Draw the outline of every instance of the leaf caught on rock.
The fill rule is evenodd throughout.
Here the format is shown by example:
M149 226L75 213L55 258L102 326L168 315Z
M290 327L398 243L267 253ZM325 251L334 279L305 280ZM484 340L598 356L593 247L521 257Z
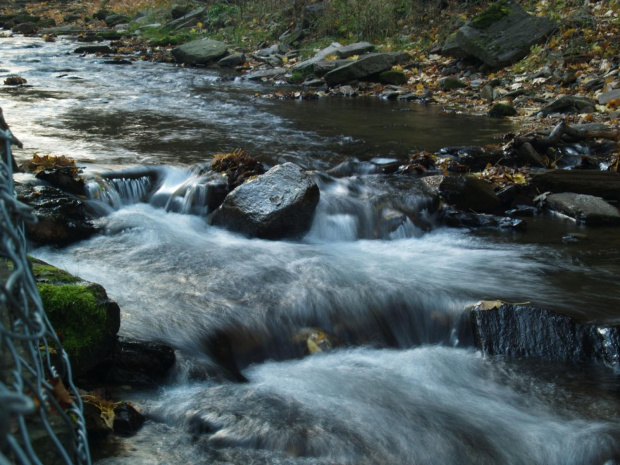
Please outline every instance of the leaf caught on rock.
M73 404L73 400L69 392L66 388L61 378L59 377L55 377L48 381L53 388L52 395L61 407L65 409L69 407Z

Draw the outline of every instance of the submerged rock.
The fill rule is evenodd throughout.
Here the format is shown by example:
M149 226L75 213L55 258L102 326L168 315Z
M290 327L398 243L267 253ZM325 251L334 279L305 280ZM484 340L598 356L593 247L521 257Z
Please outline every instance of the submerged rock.
M315 182L299 167L291 162L274 167L265 174L243 184L233 190L226 198L223 203L214 213L210 219L212 225L225 227L233 231L242 233L248 236L272 239L277 239L302 235L309 229L319 197L319 189Z
M170 370L176 362L176 358L173 348L163 344L120 337L109 355L103 360L87 375L88 379L99 382L121 385L140 386L151 386L160 384L166 380Z
M493 68L506 66L526 56L530 51L530 47L542 41L554 32L557 26L552 20L542 17L531 16L515 2L510 0L499 0L478 15L469 23L458 30L456 34L456 45L467 54L474 56Z
M587 225L615 225L620 224L620 214L617 208L606 202L599 197L589 195L570 193L561 193L557 194L552 194L546 197L546 206L550 209L564 214L578 221Z
M618 327L609 327L581 323L574 319L551 311L526 305L516 305L504 304L487 310L476 308L471 309L471 320L474 336L474 342L477 348L487 355L499 355L521 359L530 358L551 361L580 362L591 361L612 364L617 364L620 346L620 331Z

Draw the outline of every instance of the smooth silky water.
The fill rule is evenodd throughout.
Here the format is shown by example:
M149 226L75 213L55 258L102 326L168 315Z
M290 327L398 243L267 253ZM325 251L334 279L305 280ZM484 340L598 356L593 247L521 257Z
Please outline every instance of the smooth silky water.
M387 180L381 176L330 177L323 171L349 158L404 157L413 149L435 150L447 145L491 143L511 126L488 118L447 114L440 108L370 99L327 99L305 102L277 101L256 97L273 89L205 69L183 69L171 65L136 62L130 66L105 65L103 58L73 56L76 43L62 38L54 43L20 37L0 40L0 79L14 73L26 78L33 87L0 90L5 117L26 148L15 153L21 162L33 153L72 156L90 177L96 172L144 169L157 171L157 186L136 175L133 181L111 180L105 185L91 185L92 204L107 214L98 220L103 233L67 248L35 248L33 255L105 287L122 309L121 335L172 344L179 361L167 384L156 389L122 391L121 397L135 402L150 419L135 437L111 440L93 449L99 464L506 464L611 464L620 455L616 372L610 367L581 367L485 358L471 348L459 324L465 306L484 298L530 303L590 320L618 323L619 238L611 229L583 229L567 221L544 217L529 220L529 233L473 232L438 228L424 208L427 198L405 179ZM190 166L208 160L214 153L242 148L269 166L290 160L310 170L321 187L321 200L310 232L298 241L251 240L205 223L205 192ZM230 383L212 356L213 341L223 334L235 344L235 362L248 383ZM340 343L330 352L305 357L295 338L301 329L318 326ZM377 198L388 206L405 206L418 211L425 229L408 221L386 231L376 213ZM156 191L144 202L140 201L153 187Z

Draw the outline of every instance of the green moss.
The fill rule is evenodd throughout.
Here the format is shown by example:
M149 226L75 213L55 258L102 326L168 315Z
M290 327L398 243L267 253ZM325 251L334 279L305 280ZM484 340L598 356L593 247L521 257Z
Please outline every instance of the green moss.
M99 303L101 297L98 286L62 285L39 283L37 285L42 300L43 306L50 321L58 334L65 349L70 357L78 357L83 350L101 342L106 335L105 331L108 316L105 307Z
M402 85L406 84L408 80L406 75L402 71L396 70L390 70L380 73L379 78L381 83L386 84L398 85Z
M502 117L513 116L517 114L517 110L511 105L504 103L499 102L494 104L488 114L489 116L494 117Z
M478 29L486 29L492 24L512 14L513 12L508 3L507 0L500 0L495 3L483 11L472 20L472 26Z
M42 281L61 284L71 284L81 282L81 279L65 271L35 259L31 259L33 273L37 281Z

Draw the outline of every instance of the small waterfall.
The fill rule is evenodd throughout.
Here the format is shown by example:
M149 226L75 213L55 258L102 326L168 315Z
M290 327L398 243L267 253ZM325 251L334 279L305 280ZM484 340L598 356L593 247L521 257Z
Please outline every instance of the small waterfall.
M86 187L88 198L100 201L116 209L129 205L144 201L152 189L153 180L148 175L136 178L127 178L117 177L109 179L104 177L98 177L87 182Z
M402 239L421 236L432 224L431 214L436 208L433 198L424 192L419 185L411 185L406 189L397 191L394 186L387 183L381 175L374 176L335 178L323 174L315 176L321 190L321 198L308 239L329 242L354 241L360 239Z

